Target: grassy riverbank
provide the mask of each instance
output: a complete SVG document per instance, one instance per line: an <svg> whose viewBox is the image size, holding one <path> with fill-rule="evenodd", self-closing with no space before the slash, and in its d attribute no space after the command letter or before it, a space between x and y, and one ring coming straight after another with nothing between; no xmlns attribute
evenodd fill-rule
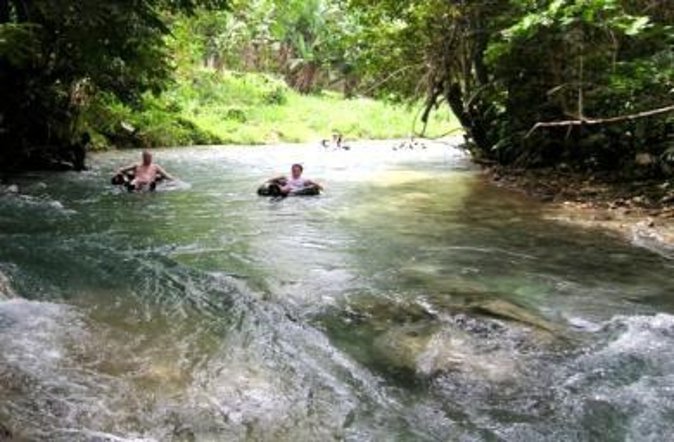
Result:
<svg viewBox="0 0 674 442"><path fill-rule="evenodd" d="M147 94L135 109L122 104L108 96L102 96L91 106L84 119L85 127L95 134L96 144L100 147L111 143L119 147L140 146L170 146L204 144L263 144L281 142L309 142L327 138L334 132L340 132L348 139L376 139L397 138L410 136L414 120L418 115L419 106L387 103L366 98L343 99L340 93L329 91L311 95L301 95L287 87L283 80L264 74L226 72L222 73L208 70L196 70L180 76L168 91L158 96ZM445 111L433 113L427 132L427 136L437 136L457 127L456 120Z"/></svg>

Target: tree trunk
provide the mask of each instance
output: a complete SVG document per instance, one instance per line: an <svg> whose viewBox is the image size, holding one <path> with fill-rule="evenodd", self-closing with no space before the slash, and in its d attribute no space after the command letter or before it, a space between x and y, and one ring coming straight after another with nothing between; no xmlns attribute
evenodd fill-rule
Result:
<svg viewBox="0 0 674 442"><path fill-rule="evenodd" d="M460 85L457 83L453 83L446 92L446 97L451 109L467 132L480 151L487 152L491 147L487 134L481 121L466 110Z"/></svg>
<svg viewBox="0 0 674 442"><path fill-rule="evenodd" d="M9 21L9 4L8 0L0 0L0 24L3 23L8 23Z"/></svg>
<svg viewBox="0 0 674 442"><path fill-rule="evenodd" d="M24 0L13 0L13 2L18 20L19 23L24 23L29 21L29 7Z"/></svg>
<svg viewBox="0 0 674 442"><path fill-rule="evenodd" d="M310 62L303 65L302 66L293 77L292 85L297 91L303 94L309 94L313 90L315 83L316 75L318 71L318 66L314 63Z"/></svg>

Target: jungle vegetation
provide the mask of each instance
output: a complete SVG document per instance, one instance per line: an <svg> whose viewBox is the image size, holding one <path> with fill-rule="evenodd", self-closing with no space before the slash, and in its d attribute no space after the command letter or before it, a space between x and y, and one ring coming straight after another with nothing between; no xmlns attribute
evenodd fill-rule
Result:
<svg viewBox="0 0 674 442"><path fill-rule="evenodd" d="M312 130L295 130L296 121L265 137L300 141L330 127L332 117L365 103L366 112L331 129L351 131L354 136L429 134L424 122L432 123L432 136L463 129L466 147L478 161L529 168L562 164L580 170L623 170L633 168L637 157L644 171L652 175L672 174L674 157L674 6L670 0L329 0L125 0L120 2L80 1L0 0L0 158L45 158L76 142L82 130L92 131L101 144L125 145L257 142L254 135L293 117L292 109L306 106L305 115L317 114L313 107L326 97L335 107L313 123ZM373 98L388 103L422 103L421 112L394 110L387 114L369 100ZM344 98L358 104L339 108ZM358 126L364 120L373 120L373 127Z"/></svg>
<svg viewBox="0 0 674 442"><path fill-rule="evenodd" d="M357 38L362 43L361 66L370 77L389 71L397 73L377 91L407 97L422 94L428 99L428 110L441 105L449 105L466 131L467 146L477 159L520 167L533 167L563 164L586 170L631 168L637 155L652 174L671 173L674 156L674 4L669 0L499 0L469 1L349 0L349 5L356 12L365 34Z"/></svg>

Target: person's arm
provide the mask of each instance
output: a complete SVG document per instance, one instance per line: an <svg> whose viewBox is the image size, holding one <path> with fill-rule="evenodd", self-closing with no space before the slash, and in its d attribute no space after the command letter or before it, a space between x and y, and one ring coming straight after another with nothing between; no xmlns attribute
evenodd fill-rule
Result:
<svg viewBox="0 0 674 442"><path fill-rule="evenodd" d="M129 172L135 172L137 166L135 164L120 168L117 170L117 174L125 174Z"/></svg>
<svg viewBox="0 0 674 442"><path fill-rule="evenodd" d="M305 180L305 184L310 186L314 186L318 188L319 190L323 190L323 186L316 182L311 180Z"/></svg>
<svg viewBox="0 0 674 442"><path fill-rule="evenodd" d="M161 166L157 165L156 164L156 169L159 174L160 175L165 179L166 179L170 181L176 181L177 179L164 170Z"/></svg>
<svg viewBox="0 0 674 442"><path fill-rule="evenodd" d="M282 175L275 177L270 179L265 182L267 183L283 183L287 182L287 180L286 176Z"/></svg>

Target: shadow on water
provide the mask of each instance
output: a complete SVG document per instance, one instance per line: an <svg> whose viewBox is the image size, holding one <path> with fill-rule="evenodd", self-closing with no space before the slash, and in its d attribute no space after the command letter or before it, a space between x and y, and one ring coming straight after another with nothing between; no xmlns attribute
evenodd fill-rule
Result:
<svg viewBox="0 0 674 442"><path fill-rule="evenodd" d="M456 151L438 147L424 152L394 153L382 146L332 154L305 148L197 149L159 152L158 158L191 185L144 195L119 194L102 184L115 165L130 160L125 152L98 156L90 173L23 177L22 194L0 199L0 425L29 440L448 440L587 440L662 439L673 430L674 332L672 262L599 232L580 230L542 220L538 204L483 183ZM253 195L257 183L282 171L293 161L303 161L309 175L329 184L322 197L271 202Z"/></svg>

